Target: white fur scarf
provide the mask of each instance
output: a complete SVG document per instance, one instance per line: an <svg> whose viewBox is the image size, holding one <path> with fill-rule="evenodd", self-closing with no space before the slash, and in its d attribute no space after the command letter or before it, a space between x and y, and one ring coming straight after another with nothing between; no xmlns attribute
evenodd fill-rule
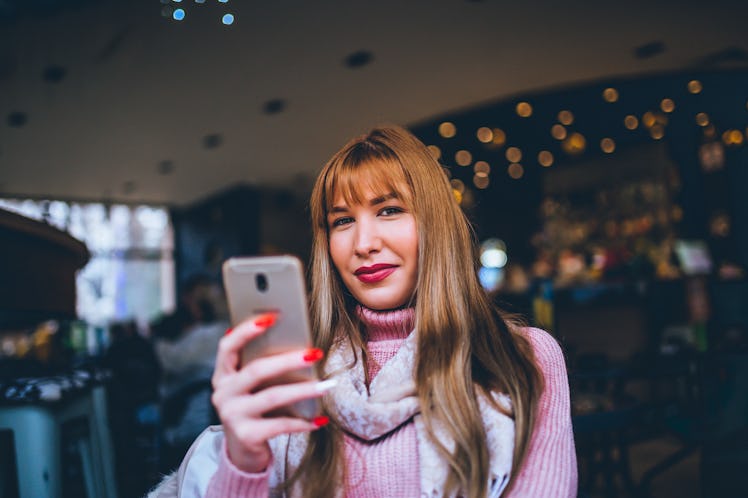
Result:
<svg viewBox="0 0 748 498"><path fill-rule="evenodd" d="M359 360L351 367L354 362L354 353L347 341L341 342L329 352L326 372L338 380L338 384L325 398L326 407L343 426L345 430L365 440L372 440L387 434L397 428L412 417L416 428L418 443L421 496L445 496L444 486L449 467L429 439L421 416L412 371L415 359L416 343L416 333L411 333L395 355L384 365L367 390L364 380L363 362ZM483 394L478 394L478 402L485 429L490 460L489 468L488 497L498 497L508 482L511 470L514 441L514 423L512 419L495 409ZM290 438L287 450L287 476L298 466L306 447L306 437L295 435ZM449 451L455 447L441 424L435 424L435 436ZM511 413L511 400L506 394L493 394L496 403Z"/></svg>

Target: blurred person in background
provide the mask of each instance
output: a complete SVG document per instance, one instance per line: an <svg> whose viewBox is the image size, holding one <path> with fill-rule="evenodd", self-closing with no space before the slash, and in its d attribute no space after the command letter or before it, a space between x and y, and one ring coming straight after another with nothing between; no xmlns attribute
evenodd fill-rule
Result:
<svg viewBox="0 0 748 498"><path fill-rule="evenodd" d="M107 389L112 438L115 450L116 472L122 498L138 496L146 489L158 474L157 465L154 461L158 437L154 412L159 402L159 394L158 389L161 376L161 369L152 344L139 331L135 320L111 323L109 330L111 342L103 358L104 364L111 373Z"/></svg>
<svg viewBox="0 0 748 498"><path fill-rule="evenodd" d="M195 274L186 281L181 291L177 308L173 313L158 320L151 327L154 349L163 373L160 384L162 435L165 443L162 466L169 469L174 461L178 462L185 450L198 434L217 419L210 400L211 389L210 380L214 367L218 342L227 329L226 306L221 286L209 276Z"/></svg>

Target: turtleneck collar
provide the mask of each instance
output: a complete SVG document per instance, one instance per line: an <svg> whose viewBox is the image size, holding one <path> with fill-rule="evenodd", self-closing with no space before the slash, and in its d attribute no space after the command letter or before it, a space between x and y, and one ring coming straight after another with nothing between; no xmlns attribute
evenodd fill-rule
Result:
<svg viewBox="0 0 748 498"><path fill-rule="evenodd" d="M415 323L415 311L413 307L393 310L381 311L373 310L362 306L358 306L356 312L367 332L368 341L380 341L398 339L405 339L413 330Z"/></svg>

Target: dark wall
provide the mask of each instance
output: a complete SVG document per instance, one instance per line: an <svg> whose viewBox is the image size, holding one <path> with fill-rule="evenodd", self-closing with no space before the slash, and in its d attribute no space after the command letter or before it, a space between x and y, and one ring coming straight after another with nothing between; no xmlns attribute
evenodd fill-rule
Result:
<svg viewBox="0 0 748 498"><path fill-rule="evenodd" d="M173 210L172 215L175 233L175 258L177 282L178 289L191 275L204 274L221 281L221 265L226 258L233 256L258 254L260 250L260 194L255 188L247 186L237 186L186 208Z"/></svg>
<svg viewBox="0 0 748 498"><path fill-rule="evenodd" d="M312 229L310 223L308 204L309 193L291 190L271 189L263 189L260 199L261 205L260 231L261 243L260 252L268 254L292 254L307 262L311 251Z"/></svg>

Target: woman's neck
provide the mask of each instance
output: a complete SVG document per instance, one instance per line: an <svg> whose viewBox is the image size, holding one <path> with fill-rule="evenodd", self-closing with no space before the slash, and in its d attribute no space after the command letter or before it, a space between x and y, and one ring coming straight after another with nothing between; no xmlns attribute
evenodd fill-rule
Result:
<svg viewBox="0 0 748 498"><path fill-rule="evenodd" d="M393 310L387 310L383 311L375 310L359 305L357 308L357 314L361 321L366 332L368 341L373 342L388 340L403 339L407 337L413 329L415 324L415 312L414 308L404 308Z"/></svg>

